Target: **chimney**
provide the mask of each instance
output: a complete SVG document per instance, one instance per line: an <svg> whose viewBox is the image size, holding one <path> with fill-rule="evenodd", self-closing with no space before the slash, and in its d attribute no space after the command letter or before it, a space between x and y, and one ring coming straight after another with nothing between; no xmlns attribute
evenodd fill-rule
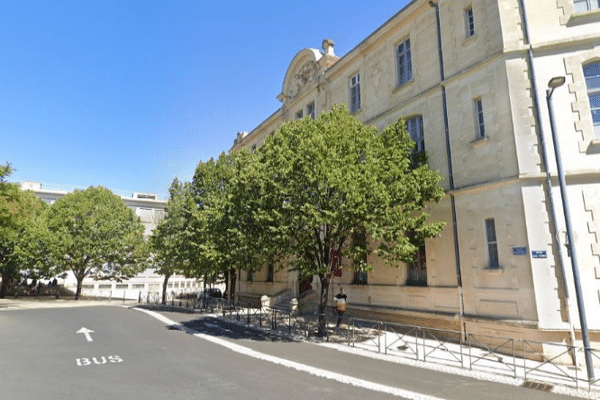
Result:
<svg viewBox="0 0 600 400"><path fill-rule="evenodd" d="M322 47L325 52L325 55L330 56L335 56L334 51L334 43L333 41L328 39L324 39L322 43Z"/></svg>

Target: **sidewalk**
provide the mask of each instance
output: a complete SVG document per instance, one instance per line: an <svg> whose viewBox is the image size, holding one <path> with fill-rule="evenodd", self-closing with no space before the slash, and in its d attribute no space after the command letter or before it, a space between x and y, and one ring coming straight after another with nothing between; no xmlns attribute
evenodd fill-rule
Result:
<svg viewBox="0 0 600 400"><path fill-rule="evenodd" d="M31 297L7 298L0 298L0 311L5 310L31 309L48 308L81 307L119 305L125 304L132 305L137 304L137 300L127 300L124 302L120 299L97 299L99 300L84 299L76 300L72 297L62 297L58 299L54 296L35 296Z"/></svg>
<svg viewBox="0 0 600 400"><path fill-rule="evenodd" d="M265 314L257 324L257 315L246 309L223 315L214 315L225 320L298 340L310 342L342 351L416 367L540 390L592 399L600 399L600 368L595 368L595 383L590 387L587 382L587 374L585 365L574 366L559 363L569 356L569 347L561 344L544 344L551 347L555 355L542 361L535 361L518 356L516 351L510 352L507 343L513 345L518 341L506 338L506 343L494 346L478 343L469 345L461 344L458 332L443 331L414 327L413 331L393 331L400 324L386 324L381 322L349 319L338 330L332 323L328 324L329 337L319 338L307 334L316 330L316 320L307 321L302 317L282 318ZM531 354L541 356L541 354L531 349L525 349ZM583 354L579 351L578 362L583 363ZM451 341L443 339L453 335L457 336ZM594 360L600 365L600 357ZM529 347L533 343L526 343ZM600 354L594 353L597 358Z"/></svg>

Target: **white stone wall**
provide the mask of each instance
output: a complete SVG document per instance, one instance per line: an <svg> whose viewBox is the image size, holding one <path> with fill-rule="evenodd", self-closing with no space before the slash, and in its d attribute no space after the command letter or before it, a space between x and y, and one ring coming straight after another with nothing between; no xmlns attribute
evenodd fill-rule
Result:
<svg viewBox="0 0 600 400"><path fill-rule="evenodd" d="M445 80L440 82L436 20L434 9L424 0L413 2L328 69L313 49L299 52L286 75L286 83L297 69L312 57L321 63L315 85L307 84L297 96L282 97L282 107L234 147L257 145L285 121L295 119L296 111L315 101L317 113L327 110L335 103L349 103L349 79L358 72L361 77L361 107L354 116L362 121L383 128L400 118L422 115L430 166L444 177L443 187L450 190L448 162L442 104L442 83L446 92L454 184L460 264L464 293L464 311L467 316L520 321L544 329L565 329L568 320L558 254L552 229L550 205L544 189L545 174L539 137L541 131L546 141L559 229L560 247L565 245L564 226L545 96L547 83L553 76L566 76L566 85L555 90L553 96L559 143L567 177L568 193L588 316L600 316L600 142L594 135L582 67L587 62L600 60L600 11L574 13L571 0L524 0L526 10L521 10L519 0L439 0ZM432 205L432 219L446 221L441 237L426 242L428 288L406 287L406 267L390 268L373 258L374 270L368 276L369 286L351 285L353 273L346 271L336 282L346 285L348 294L356 303L402 309L458 312L458 296L452 213L448 196L438 204ZM413 80L397 86L396 46L407 39L411 40ZM495 219L501 269L488 269L484 225L485 218ZM485 138L477 140L474 99L482 99L486 132ZM537 126L531 70L528 64L528 48L533 54L541 126ZM467 7L472 7L476 35L466 38L464 13ZM574 305L570 260L565 250L562 255ZM529 44L525 39L525 28L522 17L526 12L530 35ZM588 318L591 329L600 329L600 318ZM532 258L532 251L546 251L546 258Z"/></svg>

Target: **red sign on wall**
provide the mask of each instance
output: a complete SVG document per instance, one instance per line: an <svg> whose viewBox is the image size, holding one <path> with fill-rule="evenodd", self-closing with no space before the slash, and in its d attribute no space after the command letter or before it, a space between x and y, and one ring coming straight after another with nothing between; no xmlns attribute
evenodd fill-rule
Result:
<svg viewBox="0 0 600 400"><path fill-rule="evenodd" d="M342 277L341 259L341 255L339 250L332 250L330 254L331 261L332 271L334 277Z"/></svg>

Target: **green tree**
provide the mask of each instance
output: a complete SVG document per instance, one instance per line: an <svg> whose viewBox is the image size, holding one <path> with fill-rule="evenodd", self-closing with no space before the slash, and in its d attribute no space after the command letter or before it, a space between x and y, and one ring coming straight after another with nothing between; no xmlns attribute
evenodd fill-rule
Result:
<svg viewBox="0 0 600 400"><path fill-rule="evenodd" d="M97 279L114 279L118 281L126 279L145 267L147 260L147 248L143 236L144 228L139 218L120 198L107 189L99 186L72 192L59 199L49 208L46 216L48 229L54 239L50 249L54 263L63 270L71 270L77 279L76 299L80 298L83 279L93 273Z"/></svg>
<svg viewBox="0 0 600 400"><path fill-rule="evenodd" d="M298 270L301 276L318 276L321 283L319 306L321 333L324 328L329 286L333 272L332 251L338 251L354 261L350 267L356 270L370 270L370 266L365 263L366 255L373 253L381 257L389 266L398 266L400 261L410 262L424 238L437 236L444 224L428 221L427 203L443 198L443 191L438 184L441 178L424 163L413 163L411 154L415 146L401 120L378 133L377 128L365 125L351 116L343 106L334 106L331 111L323 114L316 120L308 118L285 124L258 149L258 158L262 179L260 201L254 204L252 213L271 235L264 240L277 252L277 258L288 260L291 267ZM365 235L369 238L368 246L360 245L363 241L351 239Z"/></svg>
<svg viewBox="0 0 600 400"><path fill-rule="evenodd" d="M9 183L4 180L11 172L10 166L7 164L0 173L0 215L2 220L0 226L0 274L2 278L2 284L0 288L0 298L5 295L10 285L18 281L24 271L28 271L33 276L41 275L46 276L48 269L39 267L48 267L48 264L43 264L45 256L40 250L38 239L46 239L40 215L48 205L31 191L22 191L16 183Z"/></svg>
<svg viewBox="0 0 600 400"><path fill-rule="evenodd" d="M186 266L194 259L191 251L190 230L188 229L194 204L189 193L189 183L181 183L176 177L169 188L170 196L167 205L165 218L160 221L150 237L151 250L153 254L153 260L157 268L155 272L164 276L162 295L162 303L166 305L167 287L169 278L174 274L191 270Z"/></svg>
<svg viewBox="0 0 600 400"><path fill-rule="evenodd" d="M196 207L193 213L191 228L195 250L195 263L191 266L204 276L213 277L222 274L228 277L228 293L232 299L235 289L236 271L243 270L253 271L261 267L269 249L261 247L264 226L259 223L251 209L261 193L259 183L256 174L256 160L254 154L245 149L231 154L222 153L217 160L211 159L198 165L191 186L191 191Z"/></svg>

